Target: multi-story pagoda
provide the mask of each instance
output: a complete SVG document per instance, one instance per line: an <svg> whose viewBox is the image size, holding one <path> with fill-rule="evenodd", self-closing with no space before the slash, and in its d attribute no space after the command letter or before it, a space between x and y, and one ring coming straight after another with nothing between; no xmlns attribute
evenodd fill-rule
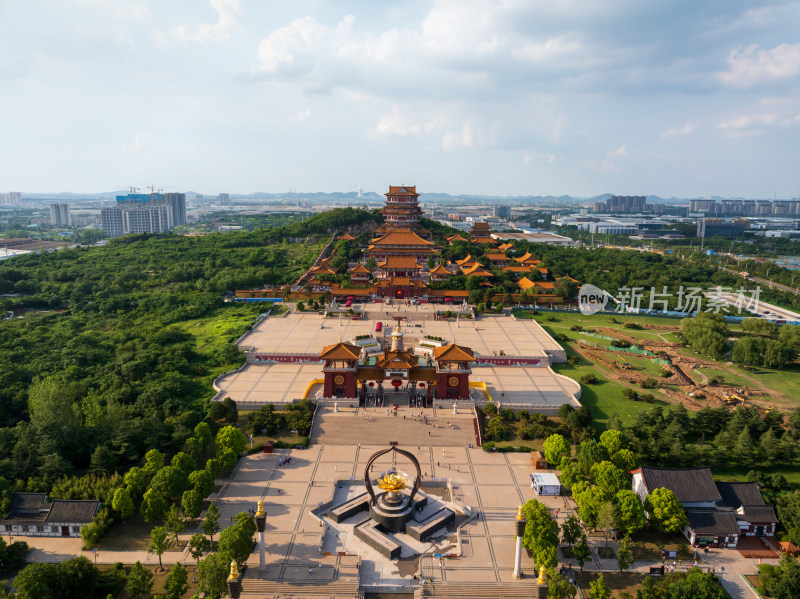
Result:
<svg viewBox="0 0 800 599"><path fill-rule="evenodd" d="M418 232L424 232L418 221L423 211L418 202L419 195L415 190L415 186L390 186L390 191L386 194L386 202L382 212L384 219L384 223L378 232L387 232L399 229L408 229Z"/></svg>
<svg viewBox="0 0 800 599"><path fill-rule="evenodd" d="M487 222L475 222L470 231L470 235L472 243L480 244L487 243L495 245L497 243L495 239L491 237L492 232Z"/></svg>

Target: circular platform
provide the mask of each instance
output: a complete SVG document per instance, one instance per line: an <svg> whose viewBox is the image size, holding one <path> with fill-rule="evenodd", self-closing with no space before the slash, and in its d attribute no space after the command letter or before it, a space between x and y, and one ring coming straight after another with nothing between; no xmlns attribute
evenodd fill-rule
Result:
<svg viewBox="0 0 800 599"><path fill-rule="evenodd" d="M382 493L376 496L375 505L370 504L369 510L371 519L378 523L388 532L400 532L404 530L406 522L412 519L413 511L413 505L409 497L402 493Z"/></svg>

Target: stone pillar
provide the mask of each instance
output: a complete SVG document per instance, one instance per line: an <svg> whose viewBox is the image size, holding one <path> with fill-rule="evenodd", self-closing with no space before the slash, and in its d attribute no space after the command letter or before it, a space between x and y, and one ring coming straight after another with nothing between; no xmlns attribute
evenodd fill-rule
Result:
<svg viewBox="0 0 800 599"><path fill-rule="evenodd" d="M266 569L265 556L265 540L264 535L266 518L266 514L263 508L263 500L259 500L255 517L255 521L259 537L259 554L260 558L259 563L259 573L263 575Z"/></svg>
<svg viewBox="0 0 800 599"><path fill-rule="evenodd" d="M546 575L546 571L544 566L542 566L539 572L539 576L537 580L537 590L536 599L547 599L549 592L549 585L547 581Z"/></svg>
<svg viewBox="0 0 800 599"><path fill-rule="evenodd" d="M231 564L230 573L227 582L229 592L232 599L239 599L242 589L242 585L236 562L232 560Z"/></svg>
<svg viewBox="0 0 800 599"><path fill-rule="evenodd" d="M527 522L523 513L523 506L520 504L515 522L515 539L516 543L515 558L515 564L513 573L513 577L516 579L522 578L521 564L522 548L522 540Z"/></svg>

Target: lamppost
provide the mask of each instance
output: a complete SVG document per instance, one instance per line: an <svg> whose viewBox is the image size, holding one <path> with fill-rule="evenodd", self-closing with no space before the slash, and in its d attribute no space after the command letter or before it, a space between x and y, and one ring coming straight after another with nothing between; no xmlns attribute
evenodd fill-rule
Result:
<svg viewBox="0 0 800 599"><path fill-rule="evenodd" d="M259 572L263 575L266 569L265 556L265 542L264 535L266 516L263 505L263 500L258 500L257 510L255 516L255 521L259 537Z"/></svg>

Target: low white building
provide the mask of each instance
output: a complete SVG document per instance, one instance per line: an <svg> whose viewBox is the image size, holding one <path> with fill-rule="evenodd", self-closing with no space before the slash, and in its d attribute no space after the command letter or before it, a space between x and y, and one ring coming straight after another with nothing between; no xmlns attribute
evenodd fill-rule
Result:
<svg viewBox="0 0 800 599"><path fill-rule="evenodd" d="M560 495L561 488L560 481L556 475L552 473L534 473L530 475L532 481L531 485L537 495L550 496L555 496Z"/></svg>
<svg viewBox="0 0 800 599"><path fill-rule="evenodd" d="M22 493L16 492L13 496L8 516L0 521L0 533L5 533L22 536L39 536L80 537L82 528L92 521L100 506L100 502L95 500L56 500L48 501L46 493Z"/></svg>

